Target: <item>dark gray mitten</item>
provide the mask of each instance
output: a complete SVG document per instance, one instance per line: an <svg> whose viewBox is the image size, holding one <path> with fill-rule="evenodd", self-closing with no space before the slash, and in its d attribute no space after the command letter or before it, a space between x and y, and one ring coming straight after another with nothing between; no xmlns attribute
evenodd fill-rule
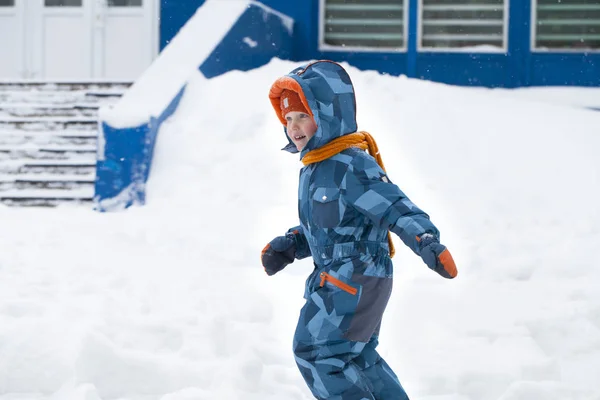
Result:
<svg viewBox="0 0 600 400"><path fill-rule="evenodd" d="M420 253L423 260L427 266L445 278L451 279L457 277L457 269L451 254L444 245L440 244L438 238L431 234L427 233L422 235L418 239L419 241Z"/></svg>
<svg viewBox="0 0 600 400"><path fill-rule="evenodd" d="M262 264L266 272L269 276L273 275L282 270L289 264L294 262L295 258L296 248L293 233L291 233L284 236L277 237L266 245L262 252L261 258Z"/></svg>

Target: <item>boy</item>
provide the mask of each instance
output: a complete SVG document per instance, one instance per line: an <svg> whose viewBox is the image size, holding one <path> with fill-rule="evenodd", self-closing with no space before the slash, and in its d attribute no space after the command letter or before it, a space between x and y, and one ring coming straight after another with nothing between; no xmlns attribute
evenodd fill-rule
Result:
<svg viewBox="0 0 600 400"><path fill-rule="evenodd" d="M398 187L389 181L374 139L367 132L357 132L355 94L349 75L338 63L323 60L300 67L275 82L270 89L269 97L288 138L287 152L299 153L304 166L300 172L299 189L299 208L300 226L290 229L285 236L276 237L262 251L262 263L268 275L273 275L295 260L312 256L316 267L306 281L305 304L301 311L294 338L294 352L297 365L316 399L357 400L403 400L408 398L396 375L376 351L381 320L392 290L392 258L394 251L389 232L397 234L430 268L446 278L455 278L457 271L452 256L439 241L439 232L427 215L411 202Z"/></svg>

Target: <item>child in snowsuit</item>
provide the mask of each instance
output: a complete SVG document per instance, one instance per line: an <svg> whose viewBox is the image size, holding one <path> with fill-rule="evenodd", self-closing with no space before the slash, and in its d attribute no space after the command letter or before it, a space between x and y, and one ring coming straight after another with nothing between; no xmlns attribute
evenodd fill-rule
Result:
<svg viewBox="0 0 600 400"><path fill-rule="evenodd" d="M316 399L357 400L403 400L408 398L396 375L376 351L381 320L392 290L392 258L394 251L388 232L393 232L424 261L428 267L446 278L453 278L458 274L449 250L439 242L439 232L429 219L387 176L375 142L367 132L357 132L355 92L348 74L339 64L329 61L318 61L295 69L272 85L269 95L271 102L288 138L287 152L299 153L304 166L300 171L299 186L299 209L300 225L275 238L262 251L262 263L268 275L273 275L295 260L312 256L316 268L306 281L305 304L301 311L294 338L295 361Z"/></svg>

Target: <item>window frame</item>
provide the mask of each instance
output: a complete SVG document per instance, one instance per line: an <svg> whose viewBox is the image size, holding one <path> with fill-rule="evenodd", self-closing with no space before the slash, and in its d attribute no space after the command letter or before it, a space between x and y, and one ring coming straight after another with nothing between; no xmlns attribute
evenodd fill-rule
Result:
<svg viewBox="0 0 600 400"><path fill-rule="evenodd" d="M600 53L600 48L592 49L594 48L542 48L536 47L537 31L537 12L538 0L531 0L530 42L530 53L543 54L570 53L575 54L596 53Z"/></svg>
<svg viewBox="0 0 600 400"><path fill-rule="evenodd" d="M424 53L454 53L489 54L508 54L509 40L509 34L510 6L511 0L504 0L503 25L503 47L496 49L475 49L472 47L425 47L422 45L423 41L424 15L424 7L423 0L418 0L417 39L417 52Z"/></svg>
<svg viewBox="0 0 600 400"><path fill-rule="evenodd" d="M403 47L374 47L352 46L336 46L325 43L325 4L327 0L319 0L319 29L318 50L321 52L346 52L369 53L406 53L408 49L409 0L397 0L403 3Z"/></svg>

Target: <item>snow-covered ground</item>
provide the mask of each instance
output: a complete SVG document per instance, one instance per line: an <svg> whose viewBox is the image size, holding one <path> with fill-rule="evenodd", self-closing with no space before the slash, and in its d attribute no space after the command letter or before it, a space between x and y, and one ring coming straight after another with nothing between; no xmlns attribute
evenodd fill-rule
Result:
<svg viewBox="0 0 600 400"><path fill-rule="evenodd" d="M82 208L34 209L0 208L0 400L298 400L311 398L294 364L290 345L302 299L304 279L313 268L309 259L297 262L275 277L266 277L258 257L265 243L297 223L298 157L279 150L287 141L266 97L271 82L297 65L277 60L255 71L231 73L209 81L194 75L177 112L160 132L148 192L148 205L106 215ZM495 90L456 87L348 69L357 89L359 128L371 132L377 140L390 177L433 218L459 266L459 278L448 282L429 269L396 238L396 285L382 328L380 352L396 371L412 400L600 400L600 261L597 255L600 244L600 113L576 107L579 93L600 104L600 89Z"/></svg>

